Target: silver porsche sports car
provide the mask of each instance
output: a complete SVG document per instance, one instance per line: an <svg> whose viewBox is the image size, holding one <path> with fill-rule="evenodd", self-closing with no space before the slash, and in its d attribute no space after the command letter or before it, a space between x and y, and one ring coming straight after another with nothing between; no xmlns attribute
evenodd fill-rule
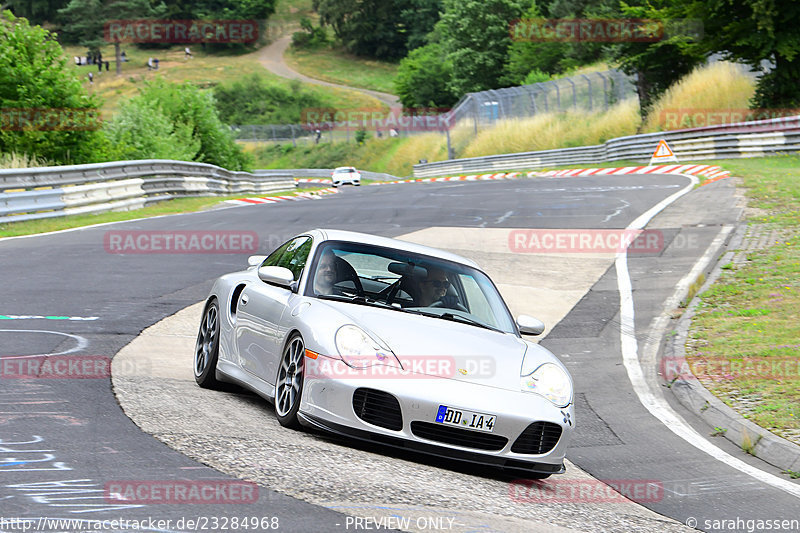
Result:
<svg viewBox="0 0 800 533"><path fill-rule="evenodd" d="M563 460L574 426L572 379L560 361L549 351L521 336L541 334L545 326L537 319L522 315L514 320L494 284L473 261L450 253L398 240L345 231L317 229L292 238L269 255L249 257L249 269L222 276L215 282L204 308L194 358L194 375L199 386L214 387L221 382L238 383L274 403L278 421L286 427L305 426L369 441L454 459L496 466L537 478L564 472Z"/></svg>

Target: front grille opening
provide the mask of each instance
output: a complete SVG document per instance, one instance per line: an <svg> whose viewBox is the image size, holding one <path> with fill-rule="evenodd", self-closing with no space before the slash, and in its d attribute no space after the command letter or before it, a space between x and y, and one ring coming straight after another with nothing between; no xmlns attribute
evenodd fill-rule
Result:
<svg viewBox="0 0 800 533"><path fill-rule="evenodd" d="M410 426L412 433L417 437L438 442L475 449L496 451L504 448L509 440L504 437L492 434L456 428L428 422L414 421Z"/></svg>
<svg viewBox="0 0 800 533"><path fill-rule="evenodd" d="M403 425L402 413L398 400L391 394L378 390L367 388L358 388L353 395L353 408L356 415L365 422L388 429L398 431L402 429Z"/></svg>
<svg viewBox="0 0 800 533"><path fill-rule="evenodd" d="M544 454L549 452L557 445L562 433L562 427L556 423L538 421L531 424L521 433L512 446L511 451L515 453L526 454Z"/></svg>

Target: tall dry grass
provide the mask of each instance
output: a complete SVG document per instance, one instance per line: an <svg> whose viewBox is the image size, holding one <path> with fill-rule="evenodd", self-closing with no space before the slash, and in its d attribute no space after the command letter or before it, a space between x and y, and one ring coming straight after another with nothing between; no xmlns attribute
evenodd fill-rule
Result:
<svg viewBox="0 0 800 533"><path fill-rule="evenodd" d="M15 169L39 167L51 166L53 164L44 159L14 152L9 153L0 153L0 169Z"/></svg>
<svg viewBox="0 0 800 533"><path fill-rule="evenodd" d="M749 106L749 101L755 91L755 80L747 75L741 66L727 62L718 62L697 69L671 86L654 105L643 125L642 132L652 132L706 126L714 123L738 121L736 115L718 112L728 110L741 111L740 115L744 115Z"/></svg>
<svg viewBox="0 0 800 533"><path fill-rule="evenodd" d="M414 165L421 159L426 159L430 162L439 161L447 159L447 152L446 137L439 133L423 133L410 136L399 143L393 151L384 155L382 165L386 172L398 176L412 175Z"/></svg>
<svg viewBox="0 0 800 533"><path fill-rule="evenodd" d="M628 99L603 112L588 113L584 112L548 113L524 119L512 119L499 121L494 127L479 131L478 135L471 140L459 156L464 157L474 157L497 154L542 150L600 144L612 138L635 134L640 124L637 100Z"/></svg>

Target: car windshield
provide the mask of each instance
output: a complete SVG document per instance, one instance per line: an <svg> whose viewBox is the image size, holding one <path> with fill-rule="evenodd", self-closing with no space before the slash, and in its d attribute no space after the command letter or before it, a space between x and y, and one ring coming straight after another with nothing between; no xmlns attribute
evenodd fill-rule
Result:
<svg viewBox="0 0 800 533"><path fill-rule="evenodd" d="M516 333L514 322L502 298L489 278L482 272L469 266L429 256L364 244L330 241L320 246L316 253L305 295L372 305L449 320L510 333Z"/></svg>
<svg viewBox="0 0 800 533"><path fill-rule="evenodd" d="M348 173L353 172L356 170L353 168L339 168L334 170L335 173Z"/></svg>

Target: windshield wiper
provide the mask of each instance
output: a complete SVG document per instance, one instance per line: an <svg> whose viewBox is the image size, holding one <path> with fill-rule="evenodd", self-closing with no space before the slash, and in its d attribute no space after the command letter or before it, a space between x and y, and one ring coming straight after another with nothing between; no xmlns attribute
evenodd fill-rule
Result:
<svg viewBox="0 0 800 533"><path fill-rule="evenodd" d="M440 314L417 310L407 310L405 311L430 317L439 318L452 321L461 322L498 332L503 333L503 331L499 329L484 323L459 314L450 313L448 312Z"/></svg>
<svg viewBox="0 0 800 533"><path fill-rule="evenodd" d="M364 305L377 306L383 308L401 310L384 302L363 296L357 295L332 295L322 294L317 296L318 299L338 301L344 301L346 302Z"/></svg>

